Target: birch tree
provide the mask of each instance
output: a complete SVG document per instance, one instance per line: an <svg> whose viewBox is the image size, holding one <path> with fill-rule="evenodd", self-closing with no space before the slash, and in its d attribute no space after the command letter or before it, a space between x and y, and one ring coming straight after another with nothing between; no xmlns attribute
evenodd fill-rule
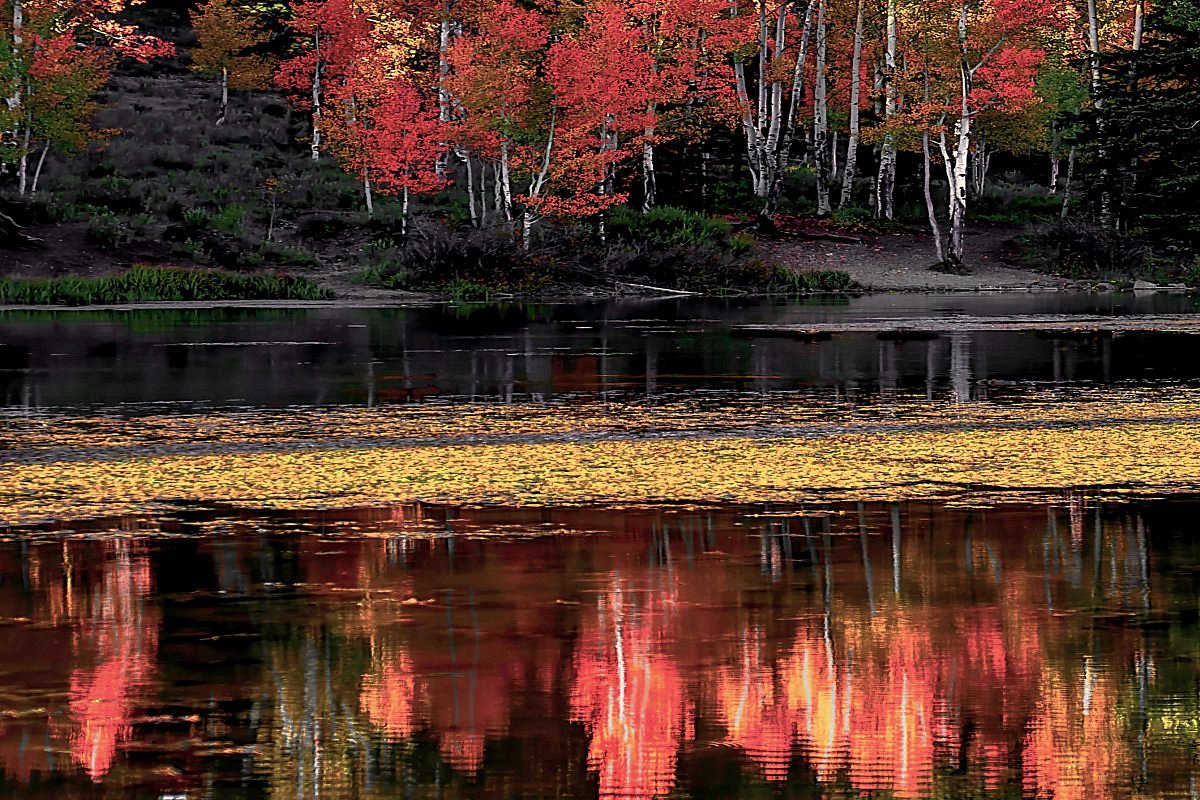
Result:
<svg viewBox="0 0 1200 800"><path fill-rule="evenodd" d="M863 39L864 35L864 0L856 0L856 14L850 66L850 94L849 105L848 138L839 208L844 208L852 204L857 167L858 148L860 132L861 80Z"/></svg>
<svg viewBox="0 0 1200 800"><path fill-rule="evenodd" d="M1037 44L1047 20L1053 20L1047 0L956 0L946 11L952 11L955 21L952 36L940 36L941 46L927 56L931 61L930 74L941 77L940 98L931 91L931 102L941 109L936 131L938 149L943 163L949 192L948 212L949 234L944 260L953 269L964 269L964 232L968 203L969 163L973 147L979 142L975 126L980 115L993 109L1016 113L1035 101L1036 73L1046 54Z"/></svg>
<svg viewBox="0 0 1200 800"><path fill-rule="evenodd" d="M882 75L884 91L883 118L884 135L880 144L880 160L876 183L876 216L890 220L894 218L894 194L897 160L897 146L892 124L898 109L897 55L898 51L898 13L897 0L886 0L885 45Z"/></svg>
<svg viewBox="0 0 1200 800"><path fill-rule="evenodd" d="M755 53L756 69L750 74L744 56L735 53L733 66L736 93L745 140L746 156L754 194L761 202L760 218L768 220L774 215L779 201L779 190L794 136L798 107L802 99L805 60L813 7L807 4L803 17L800 47L789 81L783 66L783 55L787 46L791 3L786 1L770 8L767 0L757 0L757 48ZM737 15L737 5L732 12Z"/></svg>
<svg viewBox="0 0 1200 800"><path fill-rule="evenodd" d="M814 90L813 151L816 170L817 216L827 216L831 213L830 193L831 171L831 151L829 139L828 105L827 50L826 0L815 0L818 4L816 30L816 48Z"/></svg>

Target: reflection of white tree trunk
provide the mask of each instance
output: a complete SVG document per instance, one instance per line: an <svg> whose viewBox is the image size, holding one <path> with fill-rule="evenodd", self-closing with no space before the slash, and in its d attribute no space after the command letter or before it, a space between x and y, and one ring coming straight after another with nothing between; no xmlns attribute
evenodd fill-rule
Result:
<svg viewBox="0 0 1200 800"><path fill-rule="evenodd" d="M900 592L901 570L901 526L900 507L898 503L892 503L891 508L892 539L893 583L894 594L898 600Z"/></svg>
<svg viewBox="0 0 1200 800"><path fill-rule="evenodd" d="M962 403L969 402L971 398L972 371L971 362L971 340L969 334L960 332L949 333L951 346L950 353L950 378L954 401Z"/></svg>

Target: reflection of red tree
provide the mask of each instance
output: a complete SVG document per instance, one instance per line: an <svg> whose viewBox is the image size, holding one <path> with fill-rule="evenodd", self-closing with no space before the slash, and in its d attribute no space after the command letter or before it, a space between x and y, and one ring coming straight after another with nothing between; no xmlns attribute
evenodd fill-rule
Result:
<svg viewBox="0 0 1200 800"><path fill-rule="evenodd" d="M601 594L595 618L585 620L576 663L576 679L571 696L572 717L584 724L591 738L588 756L588 767L598 774L600 797L649 798L666 794L674 784L676 755L690 725L686 705L683 680L672 659L661 651L664 603L669 602L662 596L644 595L641 608L617 578L609 591Z"/></svg>
<svg viewBox="0 0 1200 800"><path fill-rule="evenodd" d="M720 668L715 675L717 710L727 729L727 742L744 750L749 758L759 765L766 780L786 780L791 757L795 723L795 707L787 693L791 686L786 682L780 687L771 671L762 664L763 646L759 629L753 628L741 643L741 656L737 665Z"/></svg>
<svg viewBox="0 0 1200 800"><path fill-rule="evenodd" d="M131 736L135 703L153 673L157 647L157 622L150 614L145 599L151 590L150 564L145 555L137 552L127 539L111 540L98 598L77 635L77 649L91 652L95 660L93 667L77 667L70 676L69 708L76 726L71 733L71 755L94 781L100 781L112 767L119 744Z"/></svg>
<svg viewBox="0 0 1200 800"><path fill-rule="evenodd" d="M1120 784L1131 768L1125 732L1118 723L1117 690L1111 675L1098 673L1089 660L1084 663L1080 686L1053 669L1047 669L1040 684L1040 698L1024 744L1024 789L1029 796L1059 800L1106 800L1114 796L1113 787Z"/></svg>
<svg viewBox="0 0 1200 800"><path fill-rule="evenodd" d="M403 739L415 733L418 696L417 678L413 671L411 659L402 651L384 663L373 666L371 671L364 675L359 705L373 724L383 729L388 738Z"/></svg>

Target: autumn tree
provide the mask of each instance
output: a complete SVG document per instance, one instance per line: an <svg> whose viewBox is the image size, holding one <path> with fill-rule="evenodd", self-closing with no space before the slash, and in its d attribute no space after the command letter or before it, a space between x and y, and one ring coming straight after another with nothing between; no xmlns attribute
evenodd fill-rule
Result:
<svg viewBox="0 0 1200 800"><path fill-rule="evenodd" d="M126 57L144 62L173 53L173 46L157 38L139 34L134 27L117 22L112 17L130 5L126 0L51 0L29 4L24 0L10 0L8 11L0 19L0 78L7 86L0 112L0 163L14 168L19 193L25 193L29 187L28 160L34 148L51 142L61 147L83 147L88 137L79 135L89 124L95 108L91 99L97 89L106 84L112 59Z"/></svg>
<svg viewBox="0 0 1200 800"><path fill-rule="evenodd" d="M192 15L192 23L199 45L191 51L193 69L206 76L219 78L221 89L220 109L215 124L221 125L227 118L230 89L261 89L269 85L274 66L271 60L256 50L268 41L269 36L248 10L228 0L206 0Z"/></svg>
<svg viewBox="0 0 1200 800"><path fill-rule="evenodd" d="M953 0L934 7L931 20L934 27L926 41L924 55L929 99L917 113L935 114L934 129L949 191L949 237L944 253L947 264L956 269L963 268L963 239L967 208L970 157L980 143L979 117L991 112L1018 113L1036 101L1036 77L1046 52L1040 47L1041 38L1057 24L1050 0Z"/></svg>

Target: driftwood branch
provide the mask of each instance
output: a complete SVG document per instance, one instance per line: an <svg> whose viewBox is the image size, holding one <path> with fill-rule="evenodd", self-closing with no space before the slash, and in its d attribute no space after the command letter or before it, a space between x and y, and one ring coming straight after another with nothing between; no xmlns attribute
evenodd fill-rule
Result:
<svg viewBox="0 0 1200 800"><path fill-rule="evenodd" d="M701 293L692 291L674 289L649 285L620 281L616 281L617 285L638 289L654 291L666 294L685 296L697 296Z"/></svg>
<svg viewBox="0 0 1200 800"><path fill-rule="evenodd" d="M0 211L0 248L14 249L42 243L41 239L28 235L13 219Z"/></svg>

